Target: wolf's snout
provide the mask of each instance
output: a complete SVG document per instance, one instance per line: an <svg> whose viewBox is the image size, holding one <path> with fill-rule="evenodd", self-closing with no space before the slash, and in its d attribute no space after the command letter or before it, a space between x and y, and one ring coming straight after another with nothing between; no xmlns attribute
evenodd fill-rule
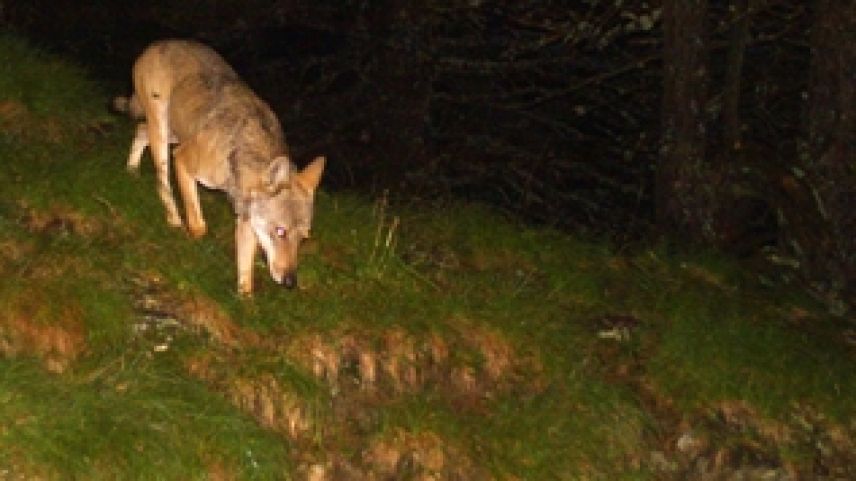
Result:
<svg viewBox="0 0 856 481"><path fill-rule="evenodd" d="M297 277L295 273L289 273L284 276L282 280L282 284L288 289L292 289L296 287L297 283Z"/></svg>

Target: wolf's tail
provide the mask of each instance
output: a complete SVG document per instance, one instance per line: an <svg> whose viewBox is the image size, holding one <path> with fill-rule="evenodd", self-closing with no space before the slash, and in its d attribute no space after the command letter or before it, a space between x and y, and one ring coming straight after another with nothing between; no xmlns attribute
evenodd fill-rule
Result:
<svg viewBox="0 0 856 481"><path fill-rule="evenodd" d="M130 97L118 96L113 99L112 106L114 111L128 114L133 119L144 119L144 112L135 94Z"/></svg>

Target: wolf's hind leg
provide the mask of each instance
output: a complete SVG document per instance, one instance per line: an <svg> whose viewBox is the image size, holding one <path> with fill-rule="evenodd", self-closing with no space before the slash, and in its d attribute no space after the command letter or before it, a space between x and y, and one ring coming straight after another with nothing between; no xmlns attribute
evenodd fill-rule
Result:
<svg viewBox="0 0 856 481"><path fill-rule="evenodd" d="M197 238L201 237L206 233L207 227L203 215L198 195L198 187L194 175L197 158L196 157L195 143L191 141L176 148L174 152L174 161L176 172L176 177L183 200L185 209L185 214L189 233L192 237Z"/></svg>
<svg viewBox="0 0 856 481"><path fill-rule="evenodd" d="M151 115L147 115L148 137L158 179L158 192L166 212L167 221L171 226L179 227L183 225L173 194L170 183L169 166L169 131L167 119L167 106L159 102L154 102L154 111ZM151 111L147 109L147 113Z"/></svg>
<svg viewBox="0 0 856 481"><path fill-rule="evenodd" d="M148 134L148 128L145 122L141 122L137 125L135 137L132 142L127 163L127 170L134 174L138 173L142 155L145 149L149 145Z"/></svg>
<svg viewBox="0 0 856 481"><path fill-rule="evenodd" d="M148 128L145 122L142 122L137 125L135 136L132 142L127 164L127 170L134 175L138 173L141 160L145 148L149 146L148 133ZM178 144L178 139L174 134L170 133L168 143L171 145Z"/></svg>

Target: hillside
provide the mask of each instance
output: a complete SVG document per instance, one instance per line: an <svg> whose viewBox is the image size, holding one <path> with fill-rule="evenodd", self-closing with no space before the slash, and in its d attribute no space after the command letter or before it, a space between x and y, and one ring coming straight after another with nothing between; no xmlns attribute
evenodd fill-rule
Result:
<svg viewBox="0 0 856 481"><path fill-rule="evenodd" d="M312 238L303 248L299 290L277 289L260 264L256 269L257 293L251 301L234 295L233 214L223 195L209 191L202 197L210 232L198 241L165 225L148 157L138 178L125 173L124 164L134 125L105 111L112 94L80 69L35 50L17 38L1 36L0 61L16 67L0 70L0 276L0 480L34 479L559 480L856 479L856 348L831 319L802 295L768 283L735 262L711 254L675 255L657 247L622 253L594 241L523 225L481 206L450 203L399 205L346 193L320 192Z"/></svg>

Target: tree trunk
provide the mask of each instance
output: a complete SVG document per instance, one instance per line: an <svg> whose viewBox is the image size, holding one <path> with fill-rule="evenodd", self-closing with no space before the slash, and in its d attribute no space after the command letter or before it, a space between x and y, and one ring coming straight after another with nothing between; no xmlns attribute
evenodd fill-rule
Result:
<svg viewBox="0 0 856 481"><path fill-rule="evenodd" d="M665 0L663 8L664 82L662 113L662 148L655 181L655 203L657 222L662 232L686 240L708 242L715 239L714 216L715 184L710 177L710 167L705 160L706 127L705 122L705 110L708 86L706 17L708 4L706 0Z"/></svg>
<svg viewBox="0 0 856 481"><path fill-rule="evenodd" d="M815 227L792 224L789 239L813 288L842 309L848 304L853 307L856 300L856 202L856 102L856 3L852 0L819 0L817 4L816 18L811 36L812 59L807 116L808 141L803 158L805 175L802 185L807 192L801 198L807 201L798 207L812 213Z"/></svg>
<svg viewBox="0 0 856 481"><path fill-rule="evenodd" d="M729 34L729 48L727 56L724 83L722 121L723 119L723 139L726 152L741 150L741 118L740 114L741 84L743 73L744 55L750 31L751 16L751 0L734 0L732 3L734 15L733 22Z"/></svg>

